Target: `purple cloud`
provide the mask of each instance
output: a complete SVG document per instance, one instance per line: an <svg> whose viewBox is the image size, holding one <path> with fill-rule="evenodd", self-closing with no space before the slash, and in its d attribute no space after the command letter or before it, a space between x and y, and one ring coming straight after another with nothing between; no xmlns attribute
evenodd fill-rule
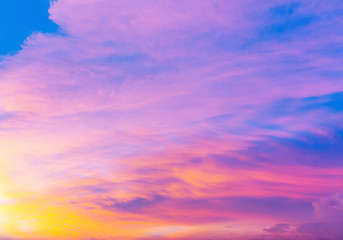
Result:
<svg viewBox="0 0 343 240"><path fill-rule="evenodd" d="M273 233L283 233L289 231L291 225L290 224L286 224L280 223L282 224L277 224L269 228L262 229L265 231Z"/></svg>

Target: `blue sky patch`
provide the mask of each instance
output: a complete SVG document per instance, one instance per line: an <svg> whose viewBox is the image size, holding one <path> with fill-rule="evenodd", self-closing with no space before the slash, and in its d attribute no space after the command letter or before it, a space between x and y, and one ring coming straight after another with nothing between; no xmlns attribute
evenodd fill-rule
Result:
<svg viewBox="0 0 343 240"><path fill-rule="evenodd" d="M0 55L12 54L21 49L21 45L28 36L34 32L53 33L58 31L58 25L52 22L49 18L48 10L50 6L50 0L6 0L4 1L0 1Z"/></svg>

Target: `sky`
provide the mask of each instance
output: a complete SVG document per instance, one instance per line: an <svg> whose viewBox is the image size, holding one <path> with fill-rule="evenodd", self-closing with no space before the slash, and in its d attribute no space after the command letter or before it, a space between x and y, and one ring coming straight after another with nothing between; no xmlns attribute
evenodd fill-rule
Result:
<svg viewBox="0 0 343 240"><path fill-rule="evenodd" d="M248 0L54 0L0 1L0 239L9 240L285 240L343 240L343 66L343 2L339 0L266 1Z"/></svg>
<svg viewBox="0 0 343 240"><path fill-rule="evenodd" d="M9 1L0 1L0 55L9 54L14 54L21 49L21 44L28 36L34 32L39 31L42 33L48 33L57 32L59 26L53 22L49 17L48 11L50 4L49 0L11 0Z"/></svg>

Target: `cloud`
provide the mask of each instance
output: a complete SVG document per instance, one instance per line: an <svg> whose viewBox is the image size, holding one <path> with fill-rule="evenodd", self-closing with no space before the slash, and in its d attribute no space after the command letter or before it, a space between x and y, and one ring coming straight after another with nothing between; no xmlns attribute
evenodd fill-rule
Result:
<svg viewBox="0 0 343 240"><path fill-rule="evenodd" d="M320 219L324 221L343 222L343 194L341 193L337 193L320 199L315 202L314 204L316 211L317 214L319 218Z"/></svg>
<svg viewBox="0 0 343 240"><path fill-rule="evenodd" d="M316 133L310 132L303 132L291 137L267 137L263 140L255 142L250 149L245 149L244 152L249 155L258 162L276 162L279 164L299 164L318 167L342 166L342 155L340 150L342 147L342 130L335 126L326 126Z"/></svg>
<svg viewBox="0 0 343 240"><path fill-rule="evenodd" d="M343 232L341 227L343 222L342 193L335 193L337 194L330 195L322 198L318 200L314 203L314 206L317 218L317 222L304 223L297 228L297 231L300 233L308 236L317 237L321 239L341 239L343 236Z"/></svg>
<svg viewBox="0 0 343 240"><path fill-rule="evenodd" d="M280 223L282 224L277 224L272 227L263 229L265 231L273 233L281 233L289 231L291 225L289 224L284 224Z"/></svg>
<svg viewBox="0 0 343 240"><path fill-rule="evenodd" d="M275 218L295 221L313 219L313 209L311 203L292 199L282 198L270 198L266 197L262 198L244 197L229 197L196 199L188 198L173 198L165 196L157 196L159 195L148 198L143 198L139 197L128 201L124 201L113 199L103 199L101 203L96 203L105 209L111 211L121 211L139 215L153 217L153 218L169 222L209 222L216 221L220 222L238 218L242 219L254 217L265 218ZM286 230L287 226L282 224L265 231L272 232L278 228Z"/></svg>

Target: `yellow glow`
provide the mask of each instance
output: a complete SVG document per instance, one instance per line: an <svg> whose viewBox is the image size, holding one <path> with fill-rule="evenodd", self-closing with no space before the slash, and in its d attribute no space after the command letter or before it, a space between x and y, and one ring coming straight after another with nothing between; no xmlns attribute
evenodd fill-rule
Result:
<svg viewBox="0 0 343 240"><path fill-rule="evenodd" d="M6 204L10 203L11 199L9 198L8 198L7 194L6 194L2 192L0 192L0 204Z"/></svg>

